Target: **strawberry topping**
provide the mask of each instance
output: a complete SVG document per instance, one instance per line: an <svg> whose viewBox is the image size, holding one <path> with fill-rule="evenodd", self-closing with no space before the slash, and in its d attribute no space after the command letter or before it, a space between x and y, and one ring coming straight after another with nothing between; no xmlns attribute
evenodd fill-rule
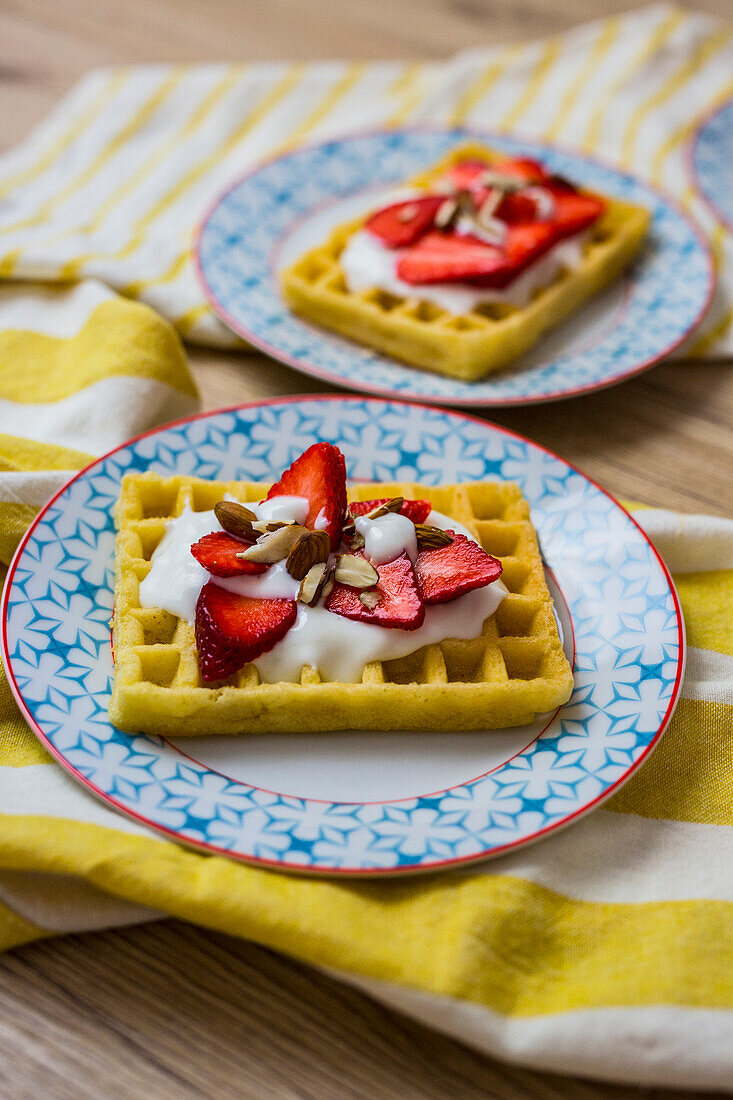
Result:
<svg viewBox="0 0 733 1100"><path fill-rule="evenodd" d="M369 589L379 597L373 609L368 607L359 599L362 590L339 583L335 584L325 604L327 610L351 619L365 622L387 628L399 628L405 630L414 630L423 624L425 609L418 593L415 574L409 556L404 552L391 562L378 566L379 580L374 589Z"/></svg>
<svg viewBox="0 0 733 1100"><path fill-rule="evenodd" d="M227 678L248 662L268 651L283 638L296 619L296 602L285 599L255 599L229 592L210 580L202 589L196 607L195 632L199 664L203 680L209 682Z"/></svg>
<svg viewBox="0 0 733 1100"><path fill-rule="evenodd" d="M430 232L402 254L397 265L397 276L411 284L424 284L444 282L461 282L482 286L502 288L555 243L555 232L549 223L535 222L509 227L502 246L489 244L469 236L450 235L442 232Z"/></svg>
<svg viewBox="0 0 733 1100"><path fill-rule="evenodd" d="M427 196L399 202L379 210L366 221L366 228L390 248L407 246L414 242L432 225L434 217L444 200L443 196Z"/></svg>
<svg viewBox="0 0 733 1100"><path fill-rule="evenodd" d="M240 559L236 555L246 549L248 544L225 532L214 532L204 536L191 547L191 552L196 559L209 573L221 577L228 577L240 575L259 575L266 571L267 565Z"/></svg>
<svg viewBox="0 0 733 1100"><path fill-rule="evenodd" d="M406 516L414 523L424 523L432 510L432 506L429 501L422 499L405 499L400 509L400 514ZM387 503L392 498L379 498L374 500L351 502L349 508L352 516L362 516L370 512L383 504Z"/></svg>
<svg viewBox="0 0 733 1100"><path fill-rule="evenodd" d="M327 442L319 442L311 446L296 459L267 494L267 499L282 495L306 498L310 505L305 524L309 528L326 530L330 537L332 550L337 547L340 539L347 502L346 495L346 471L344 457L340 450Z"/></svg>
<svg viewBox="0 0 733 1100"><path fill-rule="evenodd" d="M448 546L420 551L415 562L415 573L419 595L426 604L446 602L474 589L483 587L497 579L502 574L502 566L499 560L489 555L476 543L461 534L451 533L454 541Z"/></svg>

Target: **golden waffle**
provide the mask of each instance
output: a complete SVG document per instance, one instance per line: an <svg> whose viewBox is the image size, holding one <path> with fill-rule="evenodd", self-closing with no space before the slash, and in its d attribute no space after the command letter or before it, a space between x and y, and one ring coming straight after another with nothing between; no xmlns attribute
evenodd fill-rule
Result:
<svg viewBox="0 0 733 1100"><path fill-rule="evenodd" d="M577 268L564 270L549 286L537 289L527 306L517 307L502 303L483 303L469 313L458 315L447 312L432 302L421 300L416 286L414 297L402 298L376 288L357 293L349 292L338 260L350 236L364 225L363 218L338 226L324 244L308 251L279 276L285 299L293 311L321 326L408 364L472 382L515 361L551 329L588 299L614 280L622 271L637 250L649 223L649 212L640 206L604 196L608 209L590 229L584 257ZM408 185L425 188L435 176L441 176L451 164L467 158L495 159L499 154L484 146L473 144L461 146L427 172L413 178Z"/></svg>
<svg viewBox="0 0 733 1100"><path fill-rule="evenodd" d="M435 508L469 527L487 552L502 560L503 580L510 593L484 624L482 636L469 640L449 640L425 646L406 657L366 665L360 683L323 682L315 669L303 667L299 683L261 683L256 668L251 664L217 687L205 686L199 673L193 625L159 609L140 608L139 583L151 568L150 560L165 531L167 519L179 515L188 503L194 511L210 510L227 493L242 502L262 500L269 486L242 482L213 482L182 476L164 478L150 473L125 475L116 509L117 539L114 629L115 677L109 711L111 720L122 729L179 736L209 734L352 729L467 730L521 725L567 701L572 687L572 674L560 642L529 507L514 483L471 483L431 488L413 484L362 484L349 489L350 500L398 496L429 499Z"/></svg>

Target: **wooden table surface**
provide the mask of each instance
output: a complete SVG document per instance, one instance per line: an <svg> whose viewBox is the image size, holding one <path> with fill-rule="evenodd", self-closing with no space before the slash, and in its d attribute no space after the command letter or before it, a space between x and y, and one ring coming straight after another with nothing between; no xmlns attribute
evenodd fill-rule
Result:
<svg viewBox="0 0 733 1100"><path fill-rule="evenodd" d="M672 1097L674 1092L607 1086L519 1070L480 1056L381 1007L317 973L256 946L171 920L123 930L45 941L8 954L0 962L0 1097L23 1098L243 1097L321 1100L359 1098L607 1098ZM0 7L0 85L3 97L0 149L20 139L87 68L121 62L343 57L437 58L468 46L537 37L630 6L629 0L356 0L68 0L6 0ZM733 368L724 364L687 362L663 364L623 386L568 402L497 413L493 419L554 449L620 496L683 510L730 514L733 455ZM269 395L323 391L325 387L261 357L194 352L192 359L207 409ZM700 0L687 6L730 16L730 0Z"/></svg>

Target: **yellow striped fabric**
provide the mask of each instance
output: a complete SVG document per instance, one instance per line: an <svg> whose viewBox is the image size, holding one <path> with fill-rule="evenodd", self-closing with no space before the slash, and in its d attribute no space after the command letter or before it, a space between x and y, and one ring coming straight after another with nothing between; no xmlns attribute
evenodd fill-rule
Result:
<svg viewBox="0 0 733 1100"><path fill-rule="evenodd" d="M9 945L75 926L54 903L59 889L95 891L107 904L85 903L90 927L166 913L254 940L310 962L482 1050L542 1068L669 1086L725 1087L733 1077L733 715L733 522L643 508L636 512L673 569L688 625L689 657L680 705L650 761L604 807L549 841L477 868L397 882L307 881L189 852L112 813L80 789L51 762L24 725L5 686L0 691L0 942Z"/></svg>
<svg viewBox="0 0 733 1100"><path fill-rule="evenodd" d="M96 278L128 297L151 305L192 342L231 347L239 341L211 314L195 277L189 252L193 231L204 210L231 179L269 155L298 143L370 127L441 121L517 133L579 147L625 166L676 195L716 239L721 286L713 308L693 347L697 355L718 355L733 351L733 236L714 217L691 186L686 161L688 142L701 115L732 94L733 44L731 29L708 17L662 3L588 24L543 42L470 50L444 62L156 66L100 72L86 78L27 142L0 159L0 278L63 281Z"/></svg>

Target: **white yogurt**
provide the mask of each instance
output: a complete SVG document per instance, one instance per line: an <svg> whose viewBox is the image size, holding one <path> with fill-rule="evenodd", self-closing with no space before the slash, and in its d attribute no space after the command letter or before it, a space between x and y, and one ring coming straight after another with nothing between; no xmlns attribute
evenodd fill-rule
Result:
<svg viewBox="0 0 733 1100"><path fill-rule="evenodd" d="M480 635L484 620L492 615L508 591L499 580L444 604L426 606L424 622L418 630L408 631L353 621L330 612L321 605L311 608L298 602L296 621L282 641L254 662L264 682L298 682L302 666L317 668L325 681L358 682L366 663L405 656L425 645L451 637L465 639ZM222 530L213 511L194 513L188 507L180 516L168 522L166 533L152 556L152 568L140 585L140 606L160 608L193 623L199 592L210 579L227 590L251 597L296 599L300 584L287 573L284 561L271 565L263 575L226 578L213 577L192 556L190 546L209 532ZM381 523L387 516L365 523L377 558L386 551L388 542L410 552L412 545L403 524ZM263 504L246 504L260 518L273 518L272 512L282 508L278 518L292 518L299 505L277 503L301 498L275 498ZM433 511L425 522L473 537L459 522ZM389 514L392 520L404 520L412 529L410 538L415 539L413 523L406 517Z"/></svg>
<svg viewBox="0 0 733 1100"><path fill-rule="evenodd" d="M390 249L368 230L358 230L350 238L339 260L349 290L355 293L377 288L400 297L429 301L453 314L460 315L469 313L479 305L485 303L504 303L521 308L529 302L535 290L548 285L565 269L572 270L580 264L588 237L587 231L560 241L521 273L504 289L475 287L464 284L444 283L412 285L397 277L397 265L404 249Z"/></svg>
<svg viewBox="0 0 733 1100"><path fill-rule="evenodd" d="M405 515L388 513L376 519L370 519L365 516L355 518L355 528L365 539L364 554L376 566L392 561L405 551L414 563L417 556L417 541L414 523Z"/></svg>

